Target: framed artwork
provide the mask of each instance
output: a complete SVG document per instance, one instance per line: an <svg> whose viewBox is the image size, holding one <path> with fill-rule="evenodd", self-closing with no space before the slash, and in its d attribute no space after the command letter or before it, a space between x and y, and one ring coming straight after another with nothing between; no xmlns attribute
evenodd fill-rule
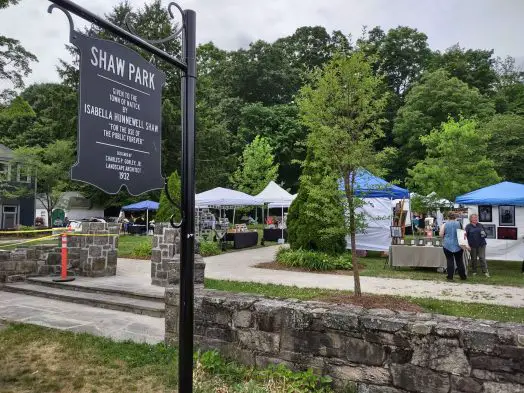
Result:
<svg viewBox="0 0 524 393"><path fill-rule="evenodd" d="M420 246L425 246L425 242L424 238L419 238L421 239L418 239L417 245Z"/></svg>
<svg viewBox="0 0 524 393"><path fill-rule="evenodd" d="M478 214L479 222L492 222L492 206L490 205L479 205L478 208Z"/></svg>
<svg viewBox="0 0 524 393"><path fill-rule="evenodd" d="M437 238L434 238L433 241L433 246L438 247L442 246L441 245L441 240Z"/></svg>
<svg viewBox="0 0 524 393"><path fill-rule="evenodd" d="M483 224L486 234L486 238L489 239L496 239L496 225L492 224Z"/></svg>
<svg viewBox="0 0 524 393"><path fill-rule="evenodd" d="M497 235L498 239L517 240L517 228L501 227L500 226L497 230Z"/></svg>
<svg viewBox="0 0 524 393"><path fill-rule="evenodd" d="M391 237L396 238L401 238L402 236L402 230L400 226L390 226Z"/></svg>
<svg viewBox="0 0 524 393"><path fill-rule="evenodd" d="M515 226L515 206L507 205L500 205L499 208L499 226Z"/></svg>

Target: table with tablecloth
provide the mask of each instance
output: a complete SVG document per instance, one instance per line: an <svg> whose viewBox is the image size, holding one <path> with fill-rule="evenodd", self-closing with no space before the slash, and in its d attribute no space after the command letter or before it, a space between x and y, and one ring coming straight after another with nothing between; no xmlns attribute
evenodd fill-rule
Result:
<svg viewBox="0 0 524 393"><path fill-rule="evenodd" d="M140 234L138 235L146 234L146 225L140 224L128 224L127 228L127 232L130 234Z"/></svg>
<svg viewBox="0 0 524 393"><path fill-rule="evenodd" d="M263 231L263 239L266 241L275 241L275 242L282 238L282 233L283 231L284 239L286 239L286 241L288 236L287 232L287 228L282 231L282 229L272 228L265 228Z"/></svg>
<svg viewBox="0 0 524 393"><path fill-rule="evenodd" d="M389 261L392 267L399 267L403 266L408 267L423 267L446 268L447 264L444 252L442 247L428 246L418 246L396 245L392 245L390 249Z"/></svg>
<svg viewBox="0 0 524 393"><path fill-rule="evenodd" d="M232 241L235 249L245 248L255 246L258 244L258 232L254 231L248 231L244 232L227 232L225 241Z"/></svg>

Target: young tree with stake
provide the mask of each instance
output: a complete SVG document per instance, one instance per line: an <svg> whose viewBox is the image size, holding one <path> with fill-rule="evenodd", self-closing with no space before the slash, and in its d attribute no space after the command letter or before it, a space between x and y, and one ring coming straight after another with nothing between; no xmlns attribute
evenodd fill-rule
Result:
<svg viewBox="0 0 524 393"><path fill-rule="evenodd" d="M363 168L372 169L376 166L379 156L374 148L374 142L383 135L381 127L383 110L386 103L386 97L381 92L380 86L384 82L373 74L371 66L365 59L362 53L356 52L349 57L337 56L322 69L314 72L310 84L301 89L298 99L298 103L303 121L310 130L306 147L314 151L316 157L320 157L336 174L343 182L348 219L346 223L346 230L350 236L355 286L354 292L357 297L361 295L360 279L358 269L358 259L356 251L356 234L359 228L359 217L355 210L362 204L357 195L356 177L359 170Z"/></svg>

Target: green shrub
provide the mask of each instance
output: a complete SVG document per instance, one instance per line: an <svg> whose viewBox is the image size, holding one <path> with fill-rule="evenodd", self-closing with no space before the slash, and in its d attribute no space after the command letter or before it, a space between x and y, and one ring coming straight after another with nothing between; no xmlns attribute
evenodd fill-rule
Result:
<svg viewBox="0 0 524 393"><path fill-rule="evenodd" d="M325 376L317 376L311 370L295 372L281 364L277 365L271 365L264 369L258 369L244 366L234 362L227 361L215 350L196 354L195 359L198 365L202 367L204 371L213 375L218 375L226 382L233 385L245 382L247 375L250 381L249 390L241 390L252 392L262 392L267 390L260 390L260 384L266 385L270 380L274 387L282 388L282 392L305 393L328 393L332 392L330 386L332 382L332 378Z"/></svg>
<svg viewBox="0 0 524 393"><path fill-rule="evenodd" d="M288 267L297 267L319 271L344 269L348 270L352 268L351 257L350 253L346 253L336 256L321 252L300 249L296 250L280 248L276 257L276 261Z"/></svg>
<svg viewBox="0 0 524 393"><path fill-rule="evenodd" d="M346 247L344 212L341 195L338 186L337 179L327 167L313 157L309 151L305 161L303 173L300 178L300 184L297 198L290 205L287 221L290 247L295 250L301 249L325 252L334 255L344 252Z"/></svg>
<svg viewBox="0 0 524 393"><path fill-rule="evenodd" d="M171 204L168 199L163 188L160 197L159 208L155 216L155 222L169 222L171 216L174 215L174 221L180 221L180 210ZM172 198L175 202L179 202L181 197L181 191L180 189L181 185L180 178L177 172L175 171L168 177L168 187L169 193Z"/></svg>
<svg viewBox="0 0 524 393"><path fill-rule="evenodd" d="M152 241L149 237L144 241L139 243L133 250L133 256L139 258L150 258L152 253Z"/></svg>
<svg viewBox="0 0 524 393"><path fill-rule="evenodd" d="M222 253L220 252L222 252L217 242L209 241L202 241L199 243L200 255L204 257L205 257L217 255Z"/></svg>

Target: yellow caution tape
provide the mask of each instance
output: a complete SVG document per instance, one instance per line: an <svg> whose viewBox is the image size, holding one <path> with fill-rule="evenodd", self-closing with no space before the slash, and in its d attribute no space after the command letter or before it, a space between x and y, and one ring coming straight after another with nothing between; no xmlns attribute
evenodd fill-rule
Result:
<svg viewBox="0 0 524 393"><path fill-rule="evenodd" d="M68 230L62 227L63 228L54 228L39 230L35 230L15 231L0 231L0 234L14 234L27 233L46 232L62 231L66 230L66 231Z"/></svg>
<svg viewBox="0 0 524 393"><path fill-rule="evenodd" d="M111 236L119 236L119 234L90 234L74 233L68 232L64 234L68 236L89 236L94 237Z"/></svg>
<svg viewBox="0 0 524 393"><path fill-rule="evenodd" d="M57 237L61 235L49 235L50 236L39 237L41 238L36 238L28 240L15 243L7 244L0 244L0 248L4 247L8 247L15 246L28 243L34 242L46 239L50 239L53 238L57 239L59 238Z"/></svg>

